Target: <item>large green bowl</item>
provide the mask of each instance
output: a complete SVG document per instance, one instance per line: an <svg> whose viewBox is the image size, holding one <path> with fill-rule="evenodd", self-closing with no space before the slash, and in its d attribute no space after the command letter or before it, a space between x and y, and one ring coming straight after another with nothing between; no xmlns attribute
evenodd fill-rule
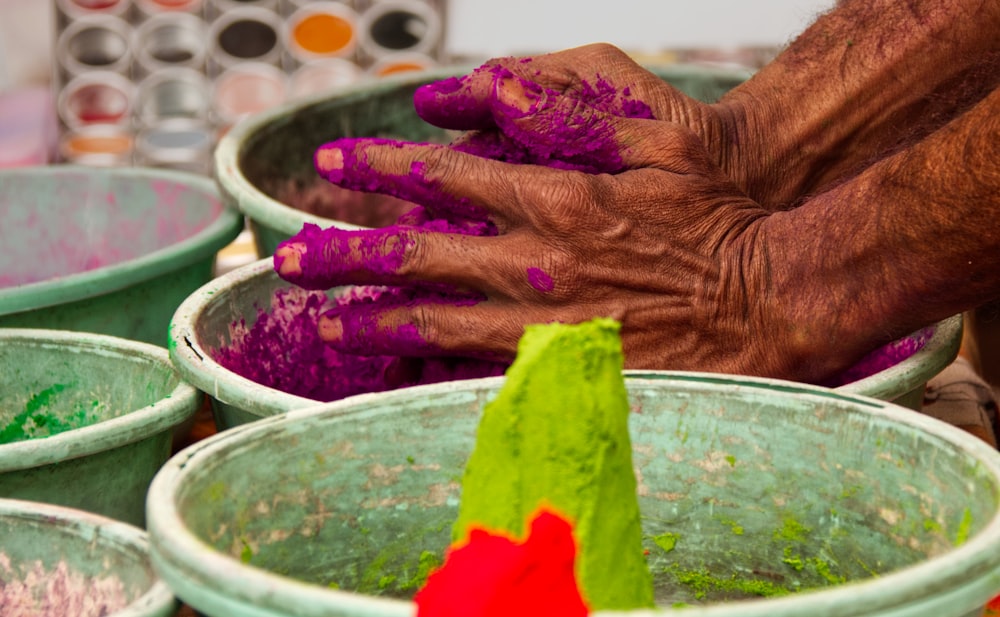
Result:
<svg viewBox="0 0 1000 617"><path fill-rule="evenodd" d="M0 613L6 616L83 617L170 617L178 613L179 605L170 589L157 575L151 565L147 534L134 526L76 509L28 501L0 498Z"/></svg>
<svg viewBox="0 0 1000 617"><path fill-rule="evenodd" d="M979 617L986 602L1000 590L1000 453L957 428L886 402L789 382L704 374L675 374L652 380L626 379L631 408L629 423L647 559L656 584L659 609L612 614L651 617ZM415 611L410 599L430 566L440 561L457 514L464 466L473 446L483 404L497 396L503 377L431 385L356 397L310 409L297 410L226 431L183 450L163 467L150 488L147 509L154 566L181 599L209 617L411 617ZM657 541L674 537L673 547Z"/></svg>
<svg viewBox="0 0 1000 617"><path fill-rule="evenodd" d="M81 332L0 328L0 459L0 497L49 503L81 509L143 527L145 498L150 480L171 455L175 430L193 417L204 397L179 377L163 347L116 337Z"/></svg>
<svg viewBox="0 0 1000 617"><path fill-rule="evenodd" d="M212 181L194 174L158 169L128 168L96 168L57 165L0 171L0 326L85 331L117 336L165 346L170 317L184 298L212 278L216 253L234 239L243 227L243 215L223 204Z"/></svg>

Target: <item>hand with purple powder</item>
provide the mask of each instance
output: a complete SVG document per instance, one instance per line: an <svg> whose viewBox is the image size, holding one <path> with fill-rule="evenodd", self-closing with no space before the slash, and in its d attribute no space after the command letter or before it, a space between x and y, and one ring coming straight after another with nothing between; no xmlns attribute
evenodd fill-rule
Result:
<svg viewBox="0 0 1000 617"><path fill-rule="evenodd" d="M274 262L281 276L305 286L369 285L411 290L404 302L341 307L320 319L320 337L344 353L512 359L525 324L612 318L621 321L626 367L752 374L821 383L840 373L874 348L1000 295L1000 235L987 233L1000 214L1000 90L996 89L1000 5L961 0L917 0L904 6L887 0L846 0L802 35L777 60L714 106L691 103L604 45L529 60L498 60L466 78L431 86L417 97L422 116L435 124L474 131L452 146L352 138L329 143L316 152L317 171L338 187L393 195L421 207L392 228L359 231L307 229L278 248ZM970 79L993 66L990 81ZM883 32L878 25L891 16L895 28ZM946 86L970 82L947 97Z"/></svg>

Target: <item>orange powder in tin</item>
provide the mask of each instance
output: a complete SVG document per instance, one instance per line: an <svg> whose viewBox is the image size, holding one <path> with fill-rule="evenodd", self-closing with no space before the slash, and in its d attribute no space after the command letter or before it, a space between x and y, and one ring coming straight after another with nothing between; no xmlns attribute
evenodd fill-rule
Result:
<svg viewBox="0 0 1000 617"><path fill-rule="evenodd" d="M127 152L132 146L131 139L124 135L88 136L75 136L68 140L65 145L66 149L73 154L79 155L86 154L121 154Z"/></svg>
<svg viewBox="0 0 1000 617"><path fill-rule="evenodd" d="M292 31L294 41L303 49L314 54L329 55L334 54L346 48L351 42L354 36L354 25L345 19L338 16L324 13L317 13L304 18L295 25Z"/></svg>
<svg viewBox="0 0 1000 617"><path fill-rule="evenodd" d="M414 62L397 62L385 66L377 71L377 76L382 77L412 71L418 71L426 69L426 65Z"/></svg>

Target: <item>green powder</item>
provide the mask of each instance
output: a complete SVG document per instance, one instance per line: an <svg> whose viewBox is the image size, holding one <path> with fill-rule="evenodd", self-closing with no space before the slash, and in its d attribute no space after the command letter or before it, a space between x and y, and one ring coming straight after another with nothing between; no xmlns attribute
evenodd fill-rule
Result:
<svg viewBox="0 0 1000 617"><path fill-rule="evenodd" d="M590 610L623 610L654 606L652 578L643 553L639 512L628 430L629 403L622 374L623 362L618 323L604 318L577 325L552 324L528 326L518 348L518 354L496 399L485 406L474 450L465 470L459 516L452 533L456 540L464 538L471 525L506 532L523 539L527 520L541 506L549 506L572 521L579 550L576 575Z"/></svg>
<svg viewBox="0 0 1000 617"><path fill-rule="evenodd" d="M0 429L0 444L4 444L50 436L92 424L99 420L100 401L93 401L89 407L78 403L74 409L69 410L65 401L60 400L59 394L68 388L72 389L76 384L55 384L32 395L26 404L24 410L16 415Z"/></svg>

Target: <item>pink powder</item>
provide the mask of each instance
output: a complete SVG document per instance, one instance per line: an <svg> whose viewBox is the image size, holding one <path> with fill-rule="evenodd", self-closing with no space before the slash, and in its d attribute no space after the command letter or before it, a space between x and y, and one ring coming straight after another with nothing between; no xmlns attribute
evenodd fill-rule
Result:
<svg viewBox="0 0 1000 617"><path fill-rule="evenodd" d="M46 569L40 561L15 567L6 554L0 553L0 605L3 617L64 617L70 615L77 617L100 617L117 613L128 606L136 594L127 592L121 580L114 576L89 577L70 569L65 561L60 561L51 569Z"/></svg>

